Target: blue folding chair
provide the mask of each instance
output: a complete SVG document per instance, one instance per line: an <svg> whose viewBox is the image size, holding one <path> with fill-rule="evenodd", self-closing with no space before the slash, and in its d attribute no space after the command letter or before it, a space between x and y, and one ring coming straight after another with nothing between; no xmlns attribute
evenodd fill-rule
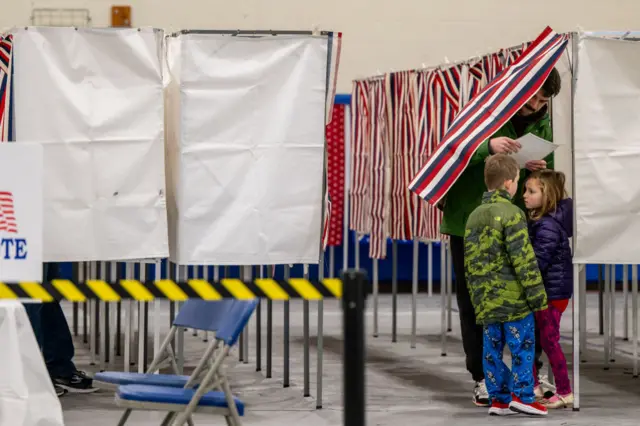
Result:
<svg viewBox="0 0 640 426"><path fill-rule="evenodd" d="M236 301L227 313L215 336L215 347L222 346L197 388L186 388L182 389L174 387L150 385L120 385L116 394L116 404L129 410L135 409L139 410L168 411L160 426L177 425L182 425L190 420L191 415L195 412L214 413L223 415L229 426L241 426L240 417L244 415L244 403L233 396L226 376L222 370L223 362L238 339L258 304L258 300L250 301ZM118 426L123 426L127 419L122 419Z"/></svg>
<svg viewBox="0 0 640 426"><path fill-rule="evenodd" d="M97 373L94 377L95 381L117 385L130 384L141 384L176 387L184 387L191 376L179 375L176 359L171 344L179 327L213 332L215 335L226 314L234 303L232 298L218 301L188 300L180 310L168 334L161 345L146 373L139 373L110 371ZM152 374L168 366L172 369L174 374ZM211 353L207 359L206 354L201 360L210 359Z"/></svg>
<svg viewBox="0 0 640 426"><path fill-rule="evenodd" d="M215 334L236 302L232 298L219 301L187 300L174 321L171 329L154 358L146 373L120 372L112 371L97 373L93 379L97 381L117 385L152 385L178 388L193 387L197 385L207 363L211 363L216 346L215 339L209 346L191 376L179 375L176 359L171 344L177 331L180 327L209 331ZM171 366L174 374L153 374L167 366ZM126 409L119 423L124 424L130 415L132 410Z"/></svg>

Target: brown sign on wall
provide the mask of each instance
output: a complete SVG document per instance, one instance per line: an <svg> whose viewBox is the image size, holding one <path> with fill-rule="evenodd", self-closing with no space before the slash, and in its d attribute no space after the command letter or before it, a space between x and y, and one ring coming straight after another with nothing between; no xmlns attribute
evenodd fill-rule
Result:
<svg viewBox="0 0 640 426"><path fill-rule="evenodd" d="M112 6L111 11L111 27L131 27L131 6Z"/></svg>

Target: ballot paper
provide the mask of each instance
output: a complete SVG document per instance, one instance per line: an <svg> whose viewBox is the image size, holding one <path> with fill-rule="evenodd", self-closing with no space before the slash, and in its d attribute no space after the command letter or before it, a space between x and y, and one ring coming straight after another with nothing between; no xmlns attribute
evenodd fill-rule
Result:
<svg viewBox="0 0 640 426"><path fill-rule="evenodd" d="M553 152L558 148L558 145L549 142L531 133L529 133L516 140L521 144L520 150L516 153L511 154L516 160L521 168L525 167L526 162L534 160L541 160Z"/></svg>

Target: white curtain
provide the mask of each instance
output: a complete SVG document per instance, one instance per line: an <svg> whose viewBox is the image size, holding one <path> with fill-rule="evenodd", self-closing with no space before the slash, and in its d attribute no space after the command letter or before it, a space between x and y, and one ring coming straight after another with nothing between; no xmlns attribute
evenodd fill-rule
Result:
<svg viewBox="0 0 640 426"><path fill-rule="evenodd" d="M168 85L168 98L180 104L171 108L175 116L168 122L176 139L169 141L170 209L172 260L182 264L250 265L255 264L318 263L320 249L323 173L328 41L327 36L283 36L250 37L204 34L182 34L169 43L169 64L173 81Z"/></svg>
<svg viewBox="0 0 640 426"><path fill-rule="evenodd" d="M165 199L163 93L161 66L162 58L162 33L151 29L83 29L42 27L14 30L14 60L15 126L17 142L38 142L44 145L44 261L127 260L145 258L166 257L168 253L168 235Z"/></svg>
<svg viewBox="0 0 640 426"><path fill-rule="evenodd" d="M640 162L640 60L640 43L622 40L585 37L580 40L575 105L575 157L577 242L574 259L576 263L640 264L640 255L636 249L640 227L640 180L637 175Z"/></svg>

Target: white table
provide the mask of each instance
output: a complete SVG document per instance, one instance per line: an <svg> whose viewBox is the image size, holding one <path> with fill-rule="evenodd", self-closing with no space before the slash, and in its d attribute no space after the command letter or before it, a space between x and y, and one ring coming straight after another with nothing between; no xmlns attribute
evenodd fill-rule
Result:
<svg viewBox="0 0 640 426"><path fill-rule="evenodd" d="M64 426L62 409L50 378L26 312L22 304L16 301L0 300L0 425L41 426Z"/></svg>

